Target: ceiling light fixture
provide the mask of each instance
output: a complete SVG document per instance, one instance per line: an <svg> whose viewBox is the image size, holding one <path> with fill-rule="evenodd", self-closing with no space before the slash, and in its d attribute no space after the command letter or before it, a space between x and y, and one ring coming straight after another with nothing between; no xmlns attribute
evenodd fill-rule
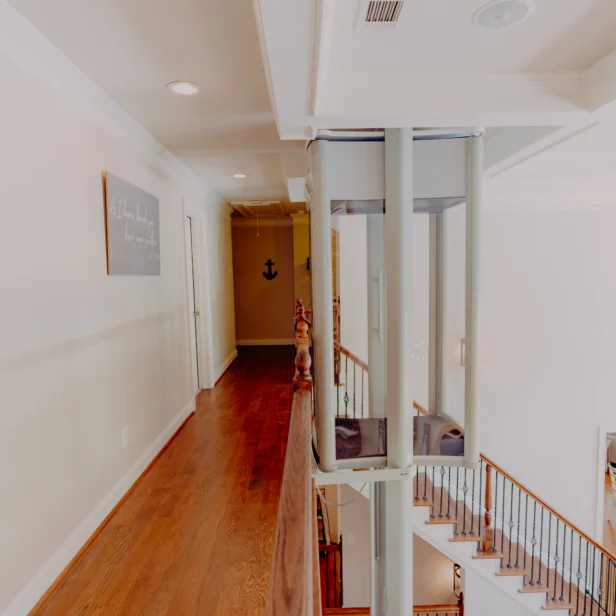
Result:
<svg viewBox="0 0 616 616"><path fill-rule="evenodd" d="M199 85L195 83L187 81L173 81L168 83L166 87L172 92L176 94L181 95L188 96L197 94L201 89Z"/></svg>
<svg viewBox="0 0 616 616"><path fill-rule="evenodd" d="M534 9L534 5L533 0L493 0L480 8L475 14L473 18L473 23L477 26L489 29L505 29L516 25L522 22L531 14Z"/></svg>
<svg viewBox="0 0 616 616"><path fill-rule="evenodd" d="M246 179L248 176L245 174L241 173L237 173L233 175L234 178L239 179Z"/></svg>

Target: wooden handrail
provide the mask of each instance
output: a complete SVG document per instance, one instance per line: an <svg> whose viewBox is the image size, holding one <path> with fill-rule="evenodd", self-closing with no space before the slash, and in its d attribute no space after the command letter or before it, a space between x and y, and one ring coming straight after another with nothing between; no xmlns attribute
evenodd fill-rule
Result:
<svg viewBox="0 0 616 616"><path fill-rule="evenodd" d="M321 612L318 549L318 537L316 519L316 493L311 470L312 420L312 378L310 374L311 359L308 345L307 324L299 322L296 339L297 351L295 359L296 372L293 381L294 392L282 483L265 615L270 616L320 616Z"/></svg>
<svg viewBox="0 0 616 616"><path fill-rule="evenodd" d="M354 363L358 366L365 371L368 371L368 364L359 358L339 343L334 340L334 349L338 351L343 355L350 359Z"/></svg>

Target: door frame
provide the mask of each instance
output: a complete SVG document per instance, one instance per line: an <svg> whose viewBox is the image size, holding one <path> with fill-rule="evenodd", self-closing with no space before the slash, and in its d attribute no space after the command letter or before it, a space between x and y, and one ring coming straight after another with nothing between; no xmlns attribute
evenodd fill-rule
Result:
<svg viewBox="0 0 616 616"><path fill-rule="evenodd" d="M186 217L190 217L192 222L192 238L195 304L199 315L195 318L196 326L197 350L199 366L199 390L214 388L213 353L213 336L210 273L207 257L209 256L207 236L207 218L204 212L188 205L184 196L183 201L183 211L184 217L182 227L184 231ZM188 263L184 264L187 319L186 326L186 335L190 345L190 332L188 319L194 316L189 313L190 299L190 290L188 276ZM187 255L186 237L184 232L184 254ZM192 365L192 355L189 348L189 360Z"/></svg>

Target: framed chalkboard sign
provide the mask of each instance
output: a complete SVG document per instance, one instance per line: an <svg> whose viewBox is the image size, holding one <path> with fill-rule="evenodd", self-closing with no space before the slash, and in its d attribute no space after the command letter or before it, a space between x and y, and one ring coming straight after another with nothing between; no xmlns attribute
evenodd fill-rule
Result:
<svg viewBox="0 0 616 616"><path fill-rule="evenodd" d="M103 175L107 256L107 275L124 275L128 276L160 274L160 248L159 201L156 197L118 177L106 172Z"/></svg>

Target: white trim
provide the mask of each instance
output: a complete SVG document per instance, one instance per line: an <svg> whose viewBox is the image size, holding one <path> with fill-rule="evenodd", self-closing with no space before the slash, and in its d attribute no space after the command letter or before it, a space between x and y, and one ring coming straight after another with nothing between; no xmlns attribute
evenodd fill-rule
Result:
<svg viewBox="0 0 616 616"><path fill-rule="evenodd" d="M219 368L215 376L215 381L217 381L225 372L228 368L238 356L237 347L228 357Z"/></svg>
<svg viewBox="0 0 616 616"><path fill-rule="evenodd" d="M273 83L265 33L263 21L263 17L259 0L253 0L253 6L255 14L256 22L261 54L271 106L278 132L280 133L280 124Z"/></svg>
<svg viewBox="0 0 616 616"><path fill-rule="evenodd" d="M93 534L108 515L138 479L147 467L163 448L179 427L195 409L195 401L192 400L175 416L154 441L139 457L129 470L103 498L90 513L76 528L12 601L1 616L23 616L28 613L59 576L72 559Z"/></svg>
<svg viewBox="0 0 616 616"><path fill-rule="evenodd" d="M237 346L291 346L295 345L295 338L286 338L282 339L251 339L237 340L236 342Z"/></svg>
<svg viewBox="0 0 616 616"><path fill-rule="evenodd" d="M293 219L289 216L282 217L269 217L261 218L263 217L256 218L232 217L231 221L232 227L291 227L293 224Z"/></svg>
<svg viewBox="0 0 616 616"><path fill-rule="evenodd" d="M215 196L222 201L220 196L180 160L172 154L140 124L88 77L83 73L11 5L4 0L0 0L0 54L39 81L56 96L114 138L128 146L132 151L155 167L180 181L202 196Z"/></svg>

